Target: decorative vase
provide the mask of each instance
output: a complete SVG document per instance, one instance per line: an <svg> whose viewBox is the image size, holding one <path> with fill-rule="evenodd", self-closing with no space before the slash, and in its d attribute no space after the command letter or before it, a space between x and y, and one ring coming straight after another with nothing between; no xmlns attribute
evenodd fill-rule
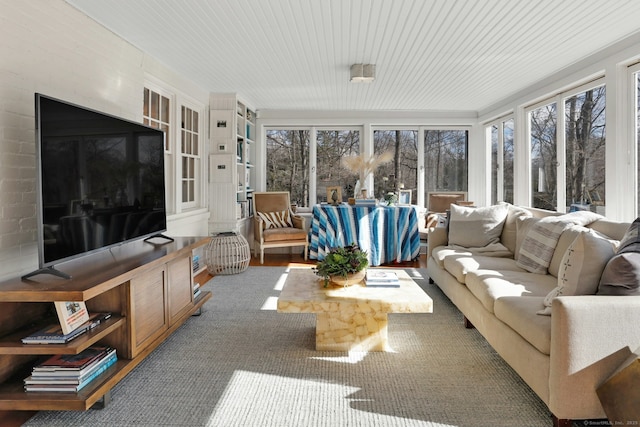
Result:
<svg viewBox="0 0 640 427"><path fill-rule="evenodd" d="M366 269L365 269L358 272L349 274L345 277L340 275L330 276L330 282L335 285L345 287L355 284L360 283L365 277L366 273Z"/></svg>
<svg viewBox="0 0 640 427"><path fill-rule="evenodd" d="M354 196L353 196L355 199L360 198L361 187L361 183L360 180L357 180L355 185L354 188Z"/></svg>

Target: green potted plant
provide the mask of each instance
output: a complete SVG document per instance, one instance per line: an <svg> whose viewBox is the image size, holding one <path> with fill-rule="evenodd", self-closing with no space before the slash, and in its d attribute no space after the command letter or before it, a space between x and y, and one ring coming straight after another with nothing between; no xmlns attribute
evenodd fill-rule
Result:
<svg viewBox="0 0 640 427"><path fill-rule="evenodd" d="M368 259L366 251L361 251L355 243L349 246L332 248L326 255L324 259L318 262L314 270L317 275L324 278L324 286L327 287L330 282L346 286L350 283L357 283L363 279L368 265Z"/></svg>

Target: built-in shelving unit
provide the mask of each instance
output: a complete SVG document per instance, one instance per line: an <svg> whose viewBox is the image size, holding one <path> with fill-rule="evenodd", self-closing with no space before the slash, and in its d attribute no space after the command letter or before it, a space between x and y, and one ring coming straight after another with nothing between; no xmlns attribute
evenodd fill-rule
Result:
<svg viewBox="0 0 640 427"><path fill-rule="evenodd" d="M211 295L210 291L202 291L194 298L194 275L203 274L201 267L194 271L193 254L209 242L208 238L188 237L158 246L140 241L126 244L108 251L99 252L64 264L64 271L73 277L68 280L46 275L35 276L32 280L24 281L18 278L0 283L0 396L0 410L87 410L97 403L104 402L111 389L194 313L198 312ZM77 393L25 392L23 380L42 356L57 354L77 354L92 345L98 343L116 348L118 361ZM57 320L51 313L52 301L84 301L90 312L112 312L112 318L66 344L23 344L20 339Z"/></svg>
<svg viewBox="0 0 640 427"><path fill-rule="evenodd" d="M210 98L210 185L210 207L211 215L208 230L212 233L231 231L238 231L250 241L250 218L252 214L252 195L255 185L254 165L256 153L256 117L255 110L235 94L212 94Z"/></svg>

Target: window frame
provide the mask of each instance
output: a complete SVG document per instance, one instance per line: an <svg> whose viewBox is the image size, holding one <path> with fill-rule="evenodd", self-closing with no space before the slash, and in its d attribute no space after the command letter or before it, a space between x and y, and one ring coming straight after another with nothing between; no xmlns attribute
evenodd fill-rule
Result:
<svg viewBox="0 0 640 427"><path fill-rule="evenodd" d="M183 212L207 207L206 188L206 178L203 161L208 151L208 133L205 120L209 107L168 85L151 78L146 78L143 83L142 104L142 119L143 123L148 117L144 115L144 90L147 89L169 99L170 104L168 130L165 137L169 140L165 145L165 164L166 208L169 215L178 214ZM198 126L199 134L199 165L194 168L194 176L195 186L194 191L195 201L182 202L182 152L181 148L182 138L181 111L182 106L198 112L199 120Z"/></svg>
<svg viewBox="0 0 640 427"><path fill-rule="evenodd" d="M545 98L535 103L528 105L524 108L526 136L525 141L526 162L528 170L527 193L528 207L533 205L531 154L531 112L541 107L555 103L556 105L556 178L557 176L556 189L557 194L556 203L556 211L562 213L566 212L566 139L566 128L565 121L566 113L565 104L566 100L574 96L603 85L607 91L605 76L601 76L579 85L568 88L551 96ZM605 100L605 130L607 126L606 110L607 112L606 98ZM606 153L607 138L605 133L605 157ZM607 173L605 168L605 178Z"/></svg>
<svg viewBox="0 0 640 427"><path fill-rule="evenodd" d="M490 164L491 169L487 178L490 183L492 182L493 170L493 161L492 163L493 147L492 128L497 127L497 164L496 189L496 203L505 201L504 177L505 171L504 161L505 159L504 155L505 131L505 122L512 121L512 129L513 161L515 166L516 152L516 122L514 113L510 113L483 124L484 129L485 143L486 148L489 154ZM489 199L493 204L493 187L490 187L488 194ZM515 200L515 173L514 173L512 185Z"/></svg>

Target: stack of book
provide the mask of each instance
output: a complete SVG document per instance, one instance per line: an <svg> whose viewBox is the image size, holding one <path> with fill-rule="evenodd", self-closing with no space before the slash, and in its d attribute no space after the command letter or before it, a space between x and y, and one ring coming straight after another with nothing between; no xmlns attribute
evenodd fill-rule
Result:
<svg viewBox="0 0 640 427"><path fill-rule="evenodd" d="M400 283L398 277L396 273L392 271L380 270L372 269L368 269L365 278L365 285L368 287L399 287Z"/></svg>
<svg viewBox="0 0 640 427"><path fill-rule="evenodd" d="M117 361L116 349L105 346L92 346L78 354L72 355L56 355L51 357L33 368L30 376L24 379L24 389L29 392L77 392L90 383Z"/></svg>
<svg viewBox="0 0 640 427"><path fill-rule="evenodd" d="M194 253L192 260L192 269L193 273L197 273L200 269L200 256L195 254Z"/></svg>
<svg viewBox="0 0 640 427"><path fill-rule="evenodd" d="M355 201L355 205L358 206L376 206L377 204L377 200L375 199L360 199L356 198Z"/></svg>
<svg viewBox="0 0 640 427"><path fill-rule="evenodd" d="M201 288L199 283L197 282L195 282L193 286L193 295L194 301L201 293Z"/></svg>
<svg viewBox="0 0 640 427"><path fill-rule="evenodd" d="M25 344L65 344L77 337L94 328L111 317L111 313L94 313L89 315L89 319L71 332L66 334L64 333L60 324L54 324L37 331L21 340Z"/></svg>

